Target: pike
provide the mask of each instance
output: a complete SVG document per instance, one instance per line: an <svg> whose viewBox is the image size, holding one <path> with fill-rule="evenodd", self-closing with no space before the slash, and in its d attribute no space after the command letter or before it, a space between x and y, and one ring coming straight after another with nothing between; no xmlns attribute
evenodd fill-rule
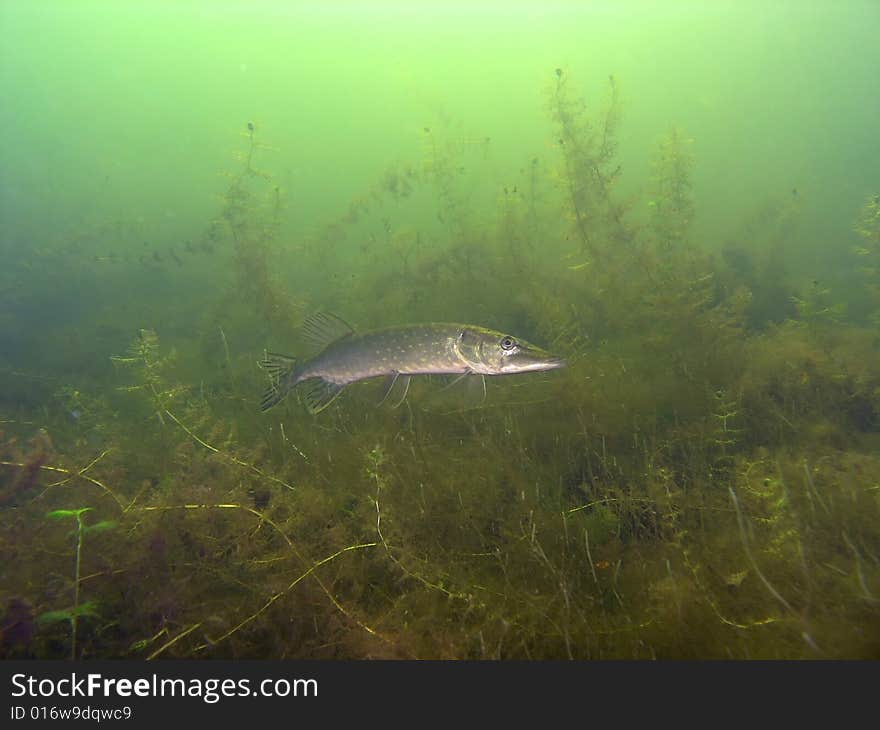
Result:
<svg viewBox="0 0 880 730"><path fill-rule="evenodd" d="M426 323L384 328L358 333L339 317L325 312L319 312L307 318L302 327L303 336L319 352L313 358L298 363L293 357L267 351L260 365L268 374L270 382L261 402L261 410L265 411L276 405L296 387L310 413L316 414L328 407L349 383L381 376L387 377L382 401L387 399L396 383L402 382L403 394L395 405L399 406L406 397L411 377L415 375L457 375L455 382L468 375L490 376L556 369L565 366L565 361L522 339L497 331L473 325L450 323Z"/></svg>

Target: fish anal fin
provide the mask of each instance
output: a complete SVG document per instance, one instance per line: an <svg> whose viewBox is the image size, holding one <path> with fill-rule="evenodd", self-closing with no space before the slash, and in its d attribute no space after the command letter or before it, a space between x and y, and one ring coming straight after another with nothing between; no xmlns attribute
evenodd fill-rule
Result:
<svg viewBox="0 0 880 730"><path fill-rule="evenodd" d="M304 321L301 328L301 334L306 343L317 351L323 350L331 343L352 335L355 331L350 325L339 317L328 312L319 311L308 316Z"/></svg>
<svg viewBox="0 0 880 730"><path fill-rule="evenodd" d="M314 415L327 408L341 393L346 385L333 383L318 377L303 380L297 387L301 399L310 413Z"/></svg>

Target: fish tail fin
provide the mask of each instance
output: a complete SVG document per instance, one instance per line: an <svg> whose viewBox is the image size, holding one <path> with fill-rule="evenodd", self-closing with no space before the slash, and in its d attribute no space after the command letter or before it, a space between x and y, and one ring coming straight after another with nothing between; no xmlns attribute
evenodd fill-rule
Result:
<svg viewBox="0 0 880 730"><path fill-rule="evenodd" d="M265 370L269 378L269 384L264 392L259 409L265 412L277 404L284 398L291 388L296 362L295 358L277 353L265 351L263 360L259 362L260 367Z"/></svg>

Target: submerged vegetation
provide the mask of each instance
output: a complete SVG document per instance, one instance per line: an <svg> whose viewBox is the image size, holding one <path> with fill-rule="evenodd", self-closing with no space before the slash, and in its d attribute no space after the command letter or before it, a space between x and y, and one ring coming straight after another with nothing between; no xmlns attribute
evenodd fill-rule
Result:
<svg viewBox="0 0 880 730"><path fill-rule="evenodd" d="M880 292L880 204L874 195L855 218L854 265L863 271L865 311L850 314L829 288L787 275L785 253L797 245L799 202L794 196L764 204L724 241L695 241L691 172L700 160L685 132L672 129L661 138L643 195L619 195L618 129L622 116L620 83L610 77L604 103L594 109L582 99L568 69L556 69L546 91L554 151L544 159L525 150L519 178L500 185L494 211L473 203L465 177L485 156L491 138L444 137L444 126L424 128L424 160L396 163L323 230L290 242L281 233L289 202L270 172L272 152L251 123L215 219L185 243L141 251L140 241L113 253L116 276L136 281L170 267L176 280L210 281L193 289L192 309L167 313L148 286L133 285L128 309L69 322L56 335L62 359L29 372L21 366L29 342L16 323L0 314L0 336L19 343L0 364L0 546L4 555L0 610L0 652L4 657L277 658L380 657L454 658L880 657ZM256 364L264 347L297 351L296 327L308 311L328 307L366 327L429 320L467 321L514 331L568 358L566 371L492 379L486 402L475 408L431 382L415 383L401 408L376 407L377 388L357 385L314 418L291 398L269 414L258 413L264 382ZM87 269L105 267L107 235L53 252L113 294L119 287ZM28 301L10 285L6 312L22 311Z"/></svg>

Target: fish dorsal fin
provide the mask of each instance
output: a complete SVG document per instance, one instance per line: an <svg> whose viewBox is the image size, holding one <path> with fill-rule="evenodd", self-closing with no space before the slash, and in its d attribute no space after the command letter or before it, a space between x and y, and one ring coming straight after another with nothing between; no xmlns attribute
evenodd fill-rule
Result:
<svg viewBox="0 0 880 730"><path fill-rule="evenodd" d="M344 388L344 385L335 384L318 377L313 377L305 380L300 383L298 387L299 394L307 409L313 415L318 413L326 408L337 398Z"/></svg>
<svg viewBox="0 0 880 730"><path fill-rule="evenodd" d="M339 317L331 313L320 311L310 315L305 319L301 328L302 338L317 351L321 351L333 342L352 335L355 331L351 326Z"/></svg>

